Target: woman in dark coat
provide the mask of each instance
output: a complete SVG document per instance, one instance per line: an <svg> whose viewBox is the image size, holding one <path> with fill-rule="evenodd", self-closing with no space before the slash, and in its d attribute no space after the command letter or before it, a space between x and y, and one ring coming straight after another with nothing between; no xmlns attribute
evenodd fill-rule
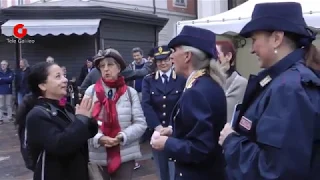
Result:
<svg viewBox="0 0 320 180"><path fill-rule="evenodd" d="M313 71L320 71L320 54L312 43L317 35L309 29L303 17L301 4L294 2L257 3L252 14L252 19L243 28L240 33L243 37L252 39L252 52L258 56L260 67L264 69L256 75L250 75L243 102L232 123L227 123L221 132L219 143L223 147L226 164L225 170L229 180L318 180L320 176L320 135L319 131L320 127L319 119L320 109L320 80Z"/></svg>
<svg viewBox="0 0 320 180"><path fill-rule="evenodd" d="M69 105L63 106L59 105L59 100L67 94L67 80L63 75L62 69L56 64L42 62L33 66L28 78L28 82L32 95L26 96L18 111L17 118L17 123L19 126L19 133L20 139L23 139L25 126L27 134L25 138L31 153L36 162L34 169L34 180L88 180L88 149L87 140L93 137L97 132L97 123L91 118L90 111L92 100L87 98L82 100L81 104L77 106L75 110Z"/></svg>

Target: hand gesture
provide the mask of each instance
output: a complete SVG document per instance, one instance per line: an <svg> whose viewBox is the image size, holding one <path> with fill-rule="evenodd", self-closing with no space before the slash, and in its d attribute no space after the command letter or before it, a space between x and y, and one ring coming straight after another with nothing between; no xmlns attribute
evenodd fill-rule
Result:
<svg viewBox="0 0 320 180"><path fill-rule="evenodd" d="M163 136L171 136L173 131L171 127L165 127L160 130L160 135Z"/></svg>
<svg viewBox="0 0 320 180"><path fill-rule="evenodd" d="M78 114L83 115L87 117L91 118L92 116L90 111L92 106L92 99L90 98L85 98L83 99L82 99L81 103L76 105L75 113L76 115Z"/></svg>
<svg viewBox="0 0 320 180"><path fill-rule="evenodd" d="M156 131L160 132L163 127L162 125L157 125L159 126L155 127L155 131Z"/></svg>
<svg viewBox="0 0 320 180"><path fill-rule="evenodd" d="M220 133L219 142L220 145L222 146L227 136L232 133L235 132L232 128L231 124L230 123L226 123L223 129Z"/></svg>
<svg viewBox="0 0 320 180"><path fill-rule="evenodd" d="M163 150L166 142L168 138L167 136L162 136L158 137L159 138L153 140L151 145L153 149L159 150Z"/></svg>
<svg viewBox="0 0 320 180"><path fill-rule="evenodd" d="M119 144L119 140L116 138L112 138L108 136L102 136L99 140L99 144L106 147L111 147L115 146Z"/></svg>

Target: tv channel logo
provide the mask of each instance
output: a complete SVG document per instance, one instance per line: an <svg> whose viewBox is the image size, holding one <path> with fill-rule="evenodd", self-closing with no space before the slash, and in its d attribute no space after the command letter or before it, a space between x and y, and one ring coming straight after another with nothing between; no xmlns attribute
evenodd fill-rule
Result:
<svg viewBox="0 0 320 180"><path fill-rule="evenodd" d="M15 25L13 29L13 33L14 37L19 38L17 39L21 39L24 38L27 34L28 31L27 28L24 27L24 24L19 24Z"/></svg>
<svg viewBox="0 0 320 180"><path fill-rule="evenodd" d="M25 28L24 24L18 24L13 27L13 36L16 38L7 38L7 42L10 43L17 43L24 44L28 43L31 44L35 43L35 40L29 39L27 39L23 38L27 35L28 31L26 27Z"/></svg>

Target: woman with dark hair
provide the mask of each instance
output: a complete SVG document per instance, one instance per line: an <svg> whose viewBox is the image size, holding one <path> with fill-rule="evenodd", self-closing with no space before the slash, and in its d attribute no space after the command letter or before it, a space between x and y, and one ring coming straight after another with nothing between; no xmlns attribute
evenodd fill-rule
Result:
<svg viewBox="0 0 320 180"><path fill-rule="evenodd" d="M319 54L312 43L317 35L310 30L303 17L301 4L293 2L258 3L253 10L251 21L246 24L239 34L252 40L252 50L259 58L260 67L265 69L258 74L250 76L241 108L232 124L227 123L220 134L219 144L223 147L226 164L226 172L228 179L247 180L315 180L320 178L320 136L319 132L320 126L319 120L320 108L320 80L313 71L319 70L320 58Z"/></svg>
<svg viewBox="0 0 320 180"><path fill-rule="evenodd" d="M218 58L219 62L227 76L225 87L225 92L227 100L227 122L231 122L234 109L236 105L242 102L243 97L247 84L247 80L238 73L235 68L236 55L236 51L233 45L230 41L216 41L216 46L218 54Z"/></svg>
<svg viewBox="0 0 320 180"><path fill-rule="evenodd" d="M25 97L17 112L17 122L20 140L28 145L33 161L36 162L34 166L34 180L60 180L67 179L88 180L88 155L87 140L94 136L97 132L97 124L91 117L90 110L92 101L89 97L82 100L81 104L76 106L76 109L68 105L64 106L59 105L59 100L67 94L67 80L64 76L61 67L53 63L42 62L32 66L28 79L28 84L32 94Z"/></svg>

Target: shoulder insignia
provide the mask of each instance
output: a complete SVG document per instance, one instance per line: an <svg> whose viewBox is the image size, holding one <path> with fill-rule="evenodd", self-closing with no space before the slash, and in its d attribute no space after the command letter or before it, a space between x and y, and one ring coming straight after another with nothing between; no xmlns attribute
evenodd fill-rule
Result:
<svg viewBox="0 0 320 180"><path fill-rule="evenodd" d="M200 70L199 70L192 74L192 75L188 80L186 83L185 90L191 88L195 83L197 79L198 78L202 76L206 73L206 70L204 69Z"/></svg>
<svg viewBox="0 0 320 180"><path fill-rule="evenodd" d="M159 71L156 71L155 74L155 80L159 79L159 75L160 77L159 73L160 75Z"/></svg>
<svg viewBox="0 0 320 180"><path fill-rule="evenodd" d="M146 75L145 78L150 78L154 76L155 74L155 72L153 72L151 73Z"/></svg>
<svg viewBox="0 0 320 180"><path fill-rule="evenodd" d="M145 77L151 76L155 74L154 72L151 73L146 75Z"/></svg>
<svg viewBox="0 0 320 180"><path fill-rule="evenodd" d="M177 75L175 71L173 69L172 72L172 78L175 79L177 78Z"/></svg>

